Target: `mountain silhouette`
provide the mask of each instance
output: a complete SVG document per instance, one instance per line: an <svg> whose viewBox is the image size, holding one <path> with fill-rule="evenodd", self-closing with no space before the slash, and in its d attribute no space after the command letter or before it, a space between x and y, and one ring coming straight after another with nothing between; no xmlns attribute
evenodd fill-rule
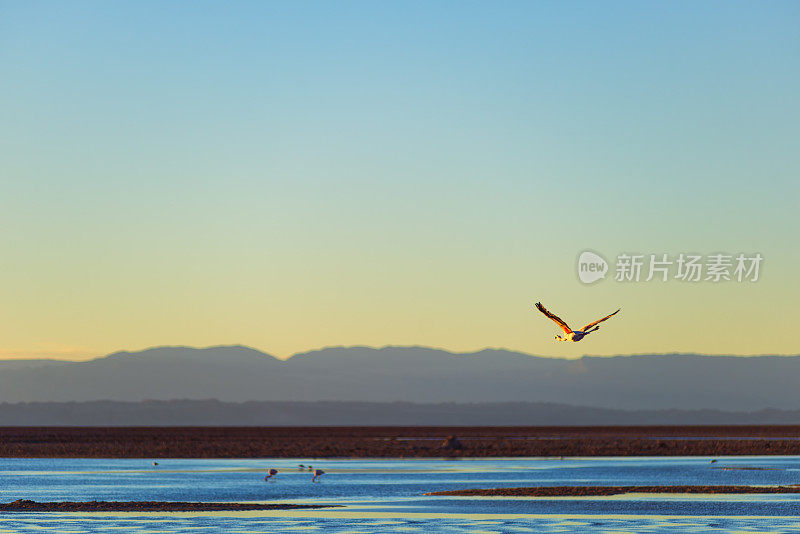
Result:
<svg viewBox="0 0 800 534"><path fill-rule="evenodd" d="M427 404L404 402L382 403L356 402L260 402L228 403L215 400L172 400L132 402L108 401L0 404L0 427L19 426L421 426L555 426L578 425L780 425L800 423L800 410L777 410L769 409L747 412L712 410L625 410L546 403L443 403Z"/></svg>
<svg viewBox="0 0 800 534"><path fill-rule="evenodd" d="M800 409L800 392L796 386L796 377L800 376L800 356L712 356L692 354L658 354L567 359L536 356L500 349L487 349L472 353L456 353L425 347L333 347L297 354L284 361L243 345L205 348L159 347L137 352L119 352L85 362L29 360L0 361L0 402L76 402L101 400L126 401L189 399L215 399L226 402L265 401L314 401L448 403L494 403L517 402L550 403L627 410L708 409L734 411L751 411L769 408L788 410Z"/></svg>

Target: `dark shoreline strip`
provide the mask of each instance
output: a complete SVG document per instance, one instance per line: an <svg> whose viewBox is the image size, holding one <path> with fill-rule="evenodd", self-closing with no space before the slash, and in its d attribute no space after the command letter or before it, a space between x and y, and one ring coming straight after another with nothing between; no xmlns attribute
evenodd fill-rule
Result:
<svg viewBox="0 0 800 534"><path fill-rule="evenodd" d="M183 512L210 511L280 510L310 509L340 507L337 505L308 505L286 504L268 504L225 502L195 502L125 501L51 502L41 502L21 499L10 503L0 503L0 511L41 512Z"/></svg>
<svg viewBox="0 0 800 534"><path fill-rule="evenodd" d="M433 496L538 496L542 497L565 496L606 496L630 493L699 494L763 494L800 493L800 484L791 486L571 486L474 489L432 492L423 494Z"/></svg>
<svg viewBox="0 0 800 534"><path fill-rule="evenodd" d="M141 458L149 460L171 458L360 458L523 457L700 456L770 455L785 456L800 455L800 426L598 427L0 427L0 458Z"/></svg>

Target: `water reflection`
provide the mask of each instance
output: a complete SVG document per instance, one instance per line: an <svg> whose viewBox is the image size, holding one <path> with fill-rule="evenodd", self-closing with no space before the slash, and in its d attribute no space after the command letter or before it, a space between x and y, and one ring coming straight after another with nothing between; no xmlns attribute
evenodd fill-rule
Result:
<svg viewBox="0 0 800 534"><path fill-rule="evenodd" d="M691 532L756 530L770 532L800 532L800 494L723 495L635 494L596 497L506 498L426 497L424 492L474 488L573 485L782 485L799 483L800 457L720 457L712 464L709 458L618 458L410 460L292 459L270 460L227 460L159 459L156 467L151 460L67 459L0 459L0 500L7 502L22 498L44 501L133 500L265 502L345 504L345 509L190 513L5 513L0 520L0 534L39 532L114 532L122 528L135 532L271 532L280 531L369 532L438 531L505 532L610 532L614 531ZM320 483L311 483L311 472L298 469L299 463L325 469L327 473ZM264 483L263 476L269 467L280 470L274 482Z"/></svg>

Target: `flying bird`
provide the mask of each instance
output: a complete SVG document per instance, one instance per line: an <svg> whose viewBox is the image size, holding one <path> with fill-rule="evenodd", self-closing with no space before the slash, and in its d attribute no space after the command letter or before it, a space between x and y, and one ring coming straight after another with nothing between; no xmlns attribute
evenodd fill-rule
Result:
<svg viewBox="0 0 800 534"><path fill-rule="evenodd" d="M312 478L312 482L316 482L319 477L325 473L326 472L321 469L316 469Z"/></svg>
<svg viewBox="0 0 800 534"><path fill-rule="evenodd" d="M581 340L587 335L599 329L597 325L613 316L619 312L621 308L610 314L596 321L590 323L586 325L579 330L572 330L562 319L550 312L538 301L535 305L537 309L550 319L557 323L566 335L562 337L561 335L556 335L555 338L561 341L568 341L577 342Z"/></svg>
<svg viewBox="0 0 800 534"><path fill-rule="evenodd" d="M280 471L276 470L278 469L272 468L271 469L270 468L266 477L265 475L265 481L269 481L269 479L275 476Z"/></svg>

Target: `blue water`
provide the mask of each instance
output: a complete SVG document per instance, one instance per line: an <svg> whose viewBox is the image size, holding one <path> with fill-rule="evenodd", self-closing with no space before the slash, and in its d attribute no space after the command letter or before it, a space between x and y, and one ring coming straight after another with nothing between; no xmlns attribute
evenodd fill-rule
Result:
<svg viewBox="0 0 800 534"><path fill-rule="evenodd" d="M344 508L308 510L187 513L6 513L0 515L0 534L39 532L118 532L121 528L134 532L240 533L317 531L322 532L666 532L800 532L800 494L722 495L670 495L634 494L608 497L508 498L430 497L424 492L472 488L573 485L767 485L800 483L800 457L723 457L711 464L709 458L620 458L409 460L226 460L160 459L157 468L148 460L94 459L0 459L0 501L7 502L22 498L40 501L118 500L275 502L341 504ZM300 463L327 471L319 483L311 483L311 472L297 469ZM265 471L272 467L281 470L271 483L264 482Z"/></svg>

